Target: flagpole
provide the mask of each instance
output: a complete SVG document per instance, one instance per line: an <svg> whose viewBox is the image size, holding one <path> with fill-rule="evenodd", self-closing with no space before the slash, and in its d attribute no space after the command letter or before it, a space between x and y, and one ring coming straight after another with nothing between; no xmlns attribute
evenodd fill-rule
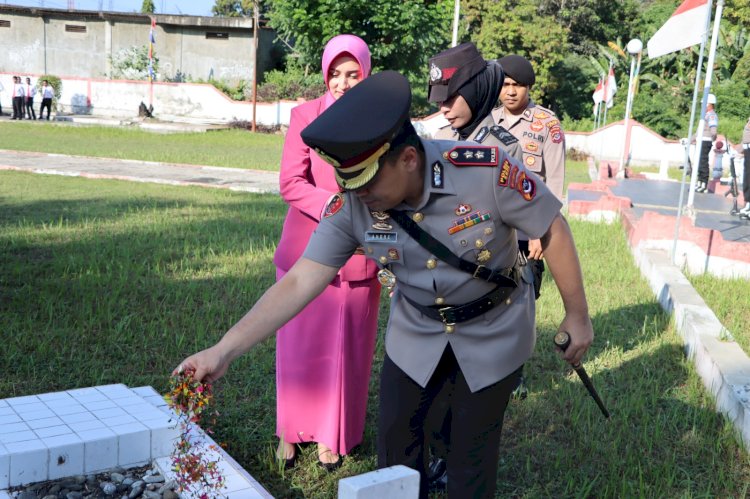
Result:
<svg viewBox="0 0 750 499"><path fill-rule="evenodd" d="M612 69L613 63L612 59L610 56L609 61L608 71L605 79L604 90L604 98L602 102L604 106L603 119L603 125L601 125L601 129L607 126L607 120L609 85L609 75ZM600 133L599 142L599 152L598 163L601 163L603 158L603 133ZM599 168L599 164L597 164L597 168Z"/></svg>
<svg viewBox="0 0 750 499"><path fill-rule="evenodd" d="M679 236L679 230L683 208L683 204L685 189L685 182L689 166L689 152L692 139L693 127L698 93L703 60L710 24L712 6L713 2L709 0L706 15L704 33L702 38L694 85L688 134L685 146L683 164L683 170L682 179L680 185L680 192L672 249L672 263L676 265L676 259L677 243Z"/></svg>
<svg viewBox="0 0 750 499"><path fill-rule="evenodd" d="M452 30L452 38L451 47L457 46L458 32L458 27L460 12L460 0L454 0L454 14Z"/></svg>
<svg viewBox="0 0 750 499"><path fill-rule="evenodd" d="M696 166L692 169L692 173L686 210L692 219L695 215L694 204L695 186L697 179L697 174L701 150L704 145L702 139L705 126L705 117L708 95L710 92L714 61L718 41L719 29L724 2L724 0L718 0L713 29L708 59L702 100L701 109L701 117L696 134L696 148L693 164Z"/></svg>
<svg viewBox="0 0 750 499"><path fill-rule="evenodd" d="M623 148L620 159L619 168L617 175L619 177L625 177L625 163L628 157L630 146L630 117L632 110L632 106L634 98L635 85L635 81L637 77L636 69L636 54L640 65L640 58L643 47L642 43L639 39L635 38L628 42L626 47L631 56L631 63L627 98L626 102L624 140Z"/></svg>
<svg viewBox="0 0 750 499"><path fill-rule="evenodd" d="M609 67L604 88L604 111L603 126L606 126L607 122L608 100L609 86L609 74L611 71L613 66L613 62L611 58L609 58Z"/></svg>

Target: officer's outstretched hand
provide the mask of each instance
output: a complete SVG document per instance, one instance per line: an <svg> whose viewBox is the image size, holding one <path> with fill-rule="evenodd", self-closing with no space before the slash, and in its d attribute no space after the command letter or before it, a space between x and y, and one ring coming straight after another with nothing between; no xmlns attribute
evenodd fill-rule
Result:
<svg viewBox="0 0 750 499"><path fill-rule="evenodd" d="M594 335L593 328L589 315L584 315L580 316L567 313L558 330L568 332L570 336L570 344L566 351L561 353L562 358L569 363L574 364L581 362L586 352L593 341Z"/></svg>
<svg viewBox="0 0 750 499"><path fill-rule="evenodd" d="M207 349L192 355L183 360L173 372L175 374L185 371L193 371L195 380L205 383L210 383L215 381L225 374L229 366L229 361L221 351L217 344Z"/></svg>

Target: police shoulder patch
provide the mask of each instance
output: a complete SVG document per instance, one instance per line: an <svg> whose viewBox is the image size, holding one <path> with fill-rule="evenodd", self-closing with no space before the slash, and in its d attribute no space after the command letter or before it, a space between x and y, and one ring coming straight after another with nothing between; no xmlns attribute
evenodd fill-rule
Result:
<svg viewBox="0 0 750 499"><path fill-rule="evenodd" d="M510 146L514 143L518 142L518 139L514 136L505 128L499 125L495 125L490 128L490 133L506 146Z"/></svg>
<svg viewBox="0 0 750 499"><path fill-rule="evenodd" d="M455 166L498 166L498 146L457 146L452 149L443 153L443 157Z"/></svg>
<svg viewBox="0 0 750 499"><path fill-rule="evenodd" d="M327 218L332 216L336 214L343 207L345 203L345 197L340 193L335 193L331 198L326 206L323 214L323 218Z"/></svg>
<svg viewBox="0 0 750 499"><path fill-rule="evenodd" d="M512 165L510 161L505 158L499 172L497 186L509 188L517 192L527 201L531 201L536 196L536 185L534 180L531 175L527 175L526 171L516 166Z"/></svg>

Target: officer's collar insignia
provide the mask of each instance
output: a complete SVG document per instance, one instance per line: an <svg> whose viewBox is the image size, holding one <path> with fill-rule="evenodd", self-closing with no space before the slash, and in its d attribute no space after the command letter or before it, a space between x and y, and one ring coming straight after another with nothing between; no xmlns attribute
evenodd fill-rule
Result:
<svg viewBox="0 0 750 499"><path fill-rule="evenodd" d="M498 146L457 146L447 153L446 159L456 166L498 166Z"/></svg>
<svg viewBox="0 0 750 499"><path fill-rule="evenodd" d="M532 111L531 110L527 108L523 113L523 116L528 119L531 119L532 115Z"/></svg>
<svg viewBox="0 0 750 499"><path fill-rule="evenodd" d="M443 188L444 183L443 182L443 165L439 161L435 161L432 165L431 170L431 184L433 188Z"/></svg>
<svg viewBox="0 0 750 499"><path fill-rule="evenodd" d="M326 206L324 211L323 218L326 218L334 215L344 206L345 202L345 197L340 193L336 193L330 200Z"/></svg>
<svg viewBox="0 0 750 499"><path fill-rule="evenodd" d="M474 141L478 143L482 143L488 135L489 132L487 127L482 127L477 134L474 139Z"/></svg>
<svg viewBox="0 0 750 499"><path fill-rule="evenodd" d="M388 223L390 216L387 212L377 211L371 211L371 216L375 219L375 223L372 224L372 228L377 230L384 231L392 230L393 226Z"/></svg>
<svg viewBox="0 0 750 499"><path fill-rule="evenodd" d="M471 205L463 203L462 203L458 205L458 206L454 211L457 216L461 216L465 215L471 211Z"/></svg>

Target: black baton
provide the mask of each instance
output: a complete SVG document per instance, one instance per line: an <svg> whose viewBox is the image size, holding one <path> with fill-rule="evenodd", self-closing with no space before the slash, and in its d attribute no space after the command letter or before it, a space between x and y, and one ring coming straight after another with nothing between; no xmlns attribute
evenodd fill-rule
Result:
<svg viewBox="0 0 750 499"><path fill-rule="evenodd" d="M578 375L592 397L600 409L605 418L611 417L593 385L591 380L585 369L580 362L571 365ZM553 339L555 345L562 350L564 353L570 344L570 336L566 331L561 331L556 334Z"/></svg>

